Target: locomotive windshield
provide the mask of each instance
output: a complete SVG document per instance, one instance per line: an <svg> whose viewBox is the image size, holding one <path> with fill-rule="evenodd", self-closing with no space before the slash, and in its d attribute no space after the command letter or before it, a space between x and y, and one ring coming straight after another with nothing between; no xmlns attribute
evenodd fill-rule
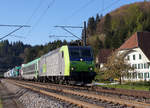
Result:
<svg viewBox="0 0 150 108"><path fill-rule="evenodd" d="M92 56L91 53L91 49L87 48L89 49L85 48L80 50L81 52L81 57L91 57Z"/></svg>
<svg viewBox="0 0 150 108"><path fill-rule="evenodd" d="M90 58L88 59L93 58L92 55L91 47L75 47L71 46L73 47L69 47L69 51L70 59L76 59L80 58L78 59L83 58Z"/></svg>

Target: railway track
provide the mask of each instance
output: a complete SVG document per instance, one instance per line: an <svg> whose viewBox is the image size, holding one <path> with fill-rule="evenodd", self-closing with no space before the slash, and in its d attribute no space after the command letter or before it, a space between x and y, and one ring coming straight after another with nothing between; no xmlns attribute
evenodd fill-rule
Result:
<svg viewBox="0 0 150 108"><path fill-rule="evenodd" d="M43 94L57 98L78 106L88 108L101 108L105 107L114 108L118 107L119 108L149 108L150 106L150 104L141 102L139 102L131 100L126 100L113 97L109 97L100 95L94 94L90 92L86 92L73 90L69 89L62 88L59 86L58 88L58 84L56 87L54 83L52 87L52 85L44 84L30 82L26 82L14 81L13 79L13 83L17 85L25 88L30 89L34 91L39 92ZM10 81L9 79L8 81Z"/></svg>
<svg viewBox="0 0 150 108"><path fill-rule="evenodd" d="M121 99L132 100L139 102L147 103L150 104L150 92L146 91L129 90L119 89L109 88L103 87L93 86L95 87L91 86L92 87L87 86L83 87L79 86L75 86L61 85L58 86L58 84L48 84L50 86L57 86L58 88L60 87L64 89L66 89L85 91L89 92L89 91L96 94L107 96L119 98ZM42 83L36 82L34 82L40 84ZM47 84L48 83L44 83L46 86ZM43 85L43 83L41 84Z"/></svg>
<svg viewBox="0 0 150 108"><path fill-rule="evenodd" d="M89 87L85 86L85 87L78 86L64 85L59 85L58 87L58 84L49 83L45 83L35 82L34 83L43 85L47 85L52 87L52 86L62 89L66 89L79 91L88 92L95 94L97 94L105 96L109 97L108 96L113 98L114 97L121 99L131 100L139 102L147 103L150 104L150 92L144 91L128 90L120 89L106 88L94 86L95 87L90 86L92 87L87 86Z"/></svg>

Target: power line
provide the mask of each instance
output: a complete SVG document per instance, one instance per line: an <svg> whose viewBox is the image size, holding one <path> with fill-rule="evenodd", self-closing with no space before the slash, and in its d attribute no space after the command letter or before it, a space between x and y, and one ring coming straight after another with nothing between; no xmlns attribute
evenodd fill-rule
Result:
<svg viewBox="0 0 150 108"><path fill-rule="evenodd" d="M49 38L58 37L72 37L74 36L69 36L65 35L67 36L63 35L49 35Z"/></svg>
<svg viewBox="0 0 150 108"><path fill-rule="evenodd" d="M35 14L41 6L43 4L43 0L40 0L40 1L37 7L36 7L31 15L25 24L28 24L31 20Z"/></svg>
<svg viewBox="0 0 150 108"><path fill-rule="evenodd" d="M18 27L16 29L4 36L0 38L0 40L1 40L9 36L20 29L24 27L29 27L31 26L23 25L0 25L1 26L7 27L5 26L10 27Z"/></svg>
<svg viewBox="0 0 150 108"><path fill-rule="evenodd" d="M103 6L101 10L98 12L96 13L102 13L107 10L107 9L111 7L118 2L122 1L120 0L116 0L116 1L111 3L111 4L104 8L105 3L104 0L102 2Z"/></svg>
<svg viewBox="0 0 150 108"><path fill-rule="evenodd" d="M0 26L7 27L29 27L31 26L25 25L8 25L0 24Z"/></svg>
<svg viewBox="0 0 150 108"><path fill-rule="evenodd" d="M101 9L98 13L103 13L100 11L104 11L103 12L109 8L111 7L118 2L122 1L120 0L115 0L117 1L113 2L105 8ZM103 1L103 3L104 3L104 2Z"/></svg>
<svg viewBox="0 0 150 108"><path fill-rule="evenodd" d="M74 34L70 31L67 29L65 28L84 28L80 26L53 26L55 27L59 27L67 32L73 36L79 39L79 40L83 40L82 39L78 37L78 36Z"/></svg>
<svg viewBox="0 0 150 108"><path fill-rule="evenodd" d="M29 31L27 34L27 35L31 33L35 28L36 26L37 28L37 26L47 12L50 7L53 6L54 2L55 4L55 0L51 0L53 1L50 1L47 7L44 11L36 22L33 26Z"/></svg>
<svg viewBox="0 0 150 108"><path fill-rule="evenodd" d="M34 10L31 15L25 23L25 24L29 24L29 23L32 19L35 14L41 6L43 4L43 0L40 0L39 4L37 6ZM25 33L23 28L22 34L26 34Z"/></svg>
<svg viewBox="0 0 150 108"><path fill-rule="evenodd" d="M86 46L86 21L84 21L84 27L78 26L53 26L55 27L59 27L67 32L73 36L77 38L81 41L83 42L83 46ZM70 31L67 29L65 28L81 28L79 29L83 28L82 29L84 28L84 34L83 38L79 38L78 36L74 34Z"/></svg>
<svg viewBox="0 0 150 108"><path fill-rule="evenodd" d="M81 10L89 5L95 0L89 0L86 4L83 5L82 7L79 8L71 14L69 17L67 17L67 19L64 20L70 20L72 16L73 17L74 15L77 14L78 12L81 12ZM69 18L69 19L68 19Z"/></svg>
<svg viewBox="0 0 150 108"><path fill-rule="evenodd" d="M84 28L80 26L53 26L55 27L59 27L72 28Z"/></svg>
<svg viewBox="0 0 150 108"><path fill-rule="evenodd" d="M13 37L25 39L27 38L19 35L9 35L11 36L15 36Z"/></svg>

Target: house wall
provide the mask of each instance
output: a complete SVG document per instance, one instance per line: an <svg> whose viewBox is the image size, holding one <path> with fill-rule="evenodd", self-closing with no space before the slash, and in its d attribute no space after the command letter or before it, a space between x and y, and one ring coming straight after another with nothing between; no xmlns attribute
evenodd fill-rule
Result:
<svg viewBox="0 0 150 108"><path fill-rule="evenodd" d="M128 73L130 73L128 77L123 78L123 80L139 81L141 80L144 81L144 80L149 81L150 79L150 66L148 58L147 58L140 48L134 48L136 49L129 50L125 58L126 59L128 64L130 64L133 68L134 66L134 71ZM126 51L124 50L125 51L120 51L122 52Z"/></svg>

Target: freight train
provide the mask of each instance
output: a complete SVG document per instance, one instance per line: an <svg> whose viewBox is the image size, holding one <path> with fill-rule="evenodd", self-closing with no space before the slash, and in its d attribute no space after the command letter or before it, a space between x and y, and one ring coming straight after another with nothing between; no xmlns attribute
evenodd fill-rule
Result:
<svg viewBox="0 0 150 108"><path fill-rule="evenodd" d="M92 49L90 46L69 46L65 45L55 50L51 51L44 55L26 64L22 64L20 69L19 67L18 72L20 72L16 75L22 79L29 80L31 80L46 82L63 83L69 84L86 83L91 83L93 79L95 76L94 67L94 63ZM14 75L12 74L10 74L13 69L5 73L4 72L4 77L14 77Z"/></svg>

